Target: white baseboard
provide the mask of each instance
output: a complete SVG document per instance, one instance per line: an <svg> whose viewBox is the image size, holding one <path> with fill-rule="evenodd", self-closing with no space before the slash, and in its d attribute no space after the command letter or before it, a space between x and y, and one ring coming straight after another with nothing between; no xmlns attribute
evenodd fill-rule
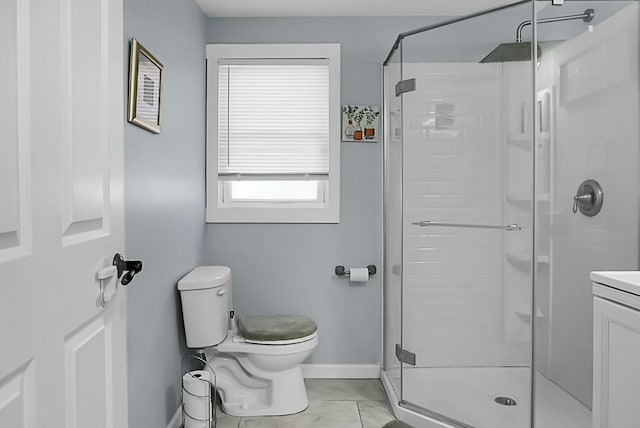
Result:
<svg viewBox="0 0 640 428"><path fill-rule="evenodd" d="M379 364L303 364L301 365L303 376L306 378L334 378L357 379L376 379L380 377L381 368Z"/></svg>
<svg viewBox="0 0 640 428"><path fill-rule="evenodd" d="M167 426L167 428L181 428L182 424L182 410L181 406L179 406L174 415Z"/></svg>

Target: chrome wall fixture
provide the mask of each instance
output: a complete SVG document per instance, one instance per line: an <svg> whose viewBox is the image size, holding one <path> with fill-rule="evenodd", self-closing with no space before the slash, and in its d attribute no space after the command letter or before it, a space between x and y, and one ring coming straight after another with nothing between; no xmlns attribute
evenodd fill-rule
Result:
<svg viewBox="0 0 640 428"><path fill-rule="evenodd" d="M539 19L536 23L541 24L559 22L575 20L582 19L586 24L592 22L595 15L595 9L587 9L581 14L569 15ZM523 38L522 33L524 28L532 24L532 20L528 20L521 23L518 27L516 33L516 42L521 43Z"/></svg>
<svg viewBox="0 0 640 428"><path fill-rule="evenodd" d="M576 193L573 197L573 213L577 213L579 211L584 215L590 217L597 215L600 211L603 205L604 192L601 186L596 180L589 179L581 183Z"/></svg>

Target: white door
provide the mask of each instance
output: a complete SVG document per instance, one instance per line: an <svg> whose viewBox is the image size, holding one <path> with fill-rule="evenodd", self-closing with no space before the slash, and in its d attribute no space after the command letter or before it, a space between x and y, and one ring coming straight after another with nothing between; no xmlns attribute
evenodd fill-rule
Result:
<svg viewBox="0 0 640 428"><path fill-rule="evenodd" d="M126 361L126 295L122 288L114 295L115 277L105 280L107 305L103 308L97 274L101 257L110 264L115 252L123 252L123 57L122 0L1 0L0 5L0 230L0 428L127 428Z"/></svg>

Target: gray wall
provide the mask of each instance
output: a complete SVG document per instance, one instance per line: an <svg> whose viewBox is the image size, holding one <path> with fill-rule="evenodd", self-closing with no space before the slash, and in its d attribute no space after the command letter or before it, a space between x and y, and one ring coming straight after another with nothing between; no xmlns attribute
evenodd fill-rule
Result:
<svg viewBox="0 0 640 428"><path fill-rule="evenodd" d="M348 280L334 277L333 270L336 265L363 267L372 263L381 266L381 217L382 143L342 143L341 219L339 224L208 224L206 228L205 259L207 264L229 265L232 269L234 305L239 314L299 313L312 317L319 325L319 344L308 363L346 363L365 364L381 362L381 274L376 275L365 285L349 285ZM352 17L348 18L216 18L208 20L207 43L340 43L342 51L341 90L343 104L381 105L381 64L398 33L436 21L435 17L377 18Z"/></svg>
<svg viewBox="0 0 640 428"><path fill-rule="evenodd" d="M128 288L129 425L133 428L161 428L166 426L179 405L181 378L181 361L185 350L179 300L175 289L177 279L202 261L204 226L204 121L205 91L204 54L206 19L193 1L157 0L125 0L124 38L127 44L125 63L128 67L128 40L134 37L164 64L161 135L154 135L130 124L125 124L126 236L127 257L144 260L144 270ZM129 73L124 71L125 83Z"/></svg>

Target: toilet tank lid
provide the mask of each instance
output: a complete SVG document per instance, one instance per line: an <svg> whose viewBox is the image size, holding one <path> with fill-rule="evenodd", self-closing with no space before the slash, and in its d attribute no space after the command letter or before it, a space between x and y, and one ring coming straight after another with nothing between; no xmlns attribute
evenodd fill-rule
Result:
<svg viewBox="0 0 640 428"><path fill-rule="evenodd" d="M225 266L199 266L191 271L178 281L178 290L194 290L214 288L224 285L230 280L231 274L230 268Z"/></svg>

